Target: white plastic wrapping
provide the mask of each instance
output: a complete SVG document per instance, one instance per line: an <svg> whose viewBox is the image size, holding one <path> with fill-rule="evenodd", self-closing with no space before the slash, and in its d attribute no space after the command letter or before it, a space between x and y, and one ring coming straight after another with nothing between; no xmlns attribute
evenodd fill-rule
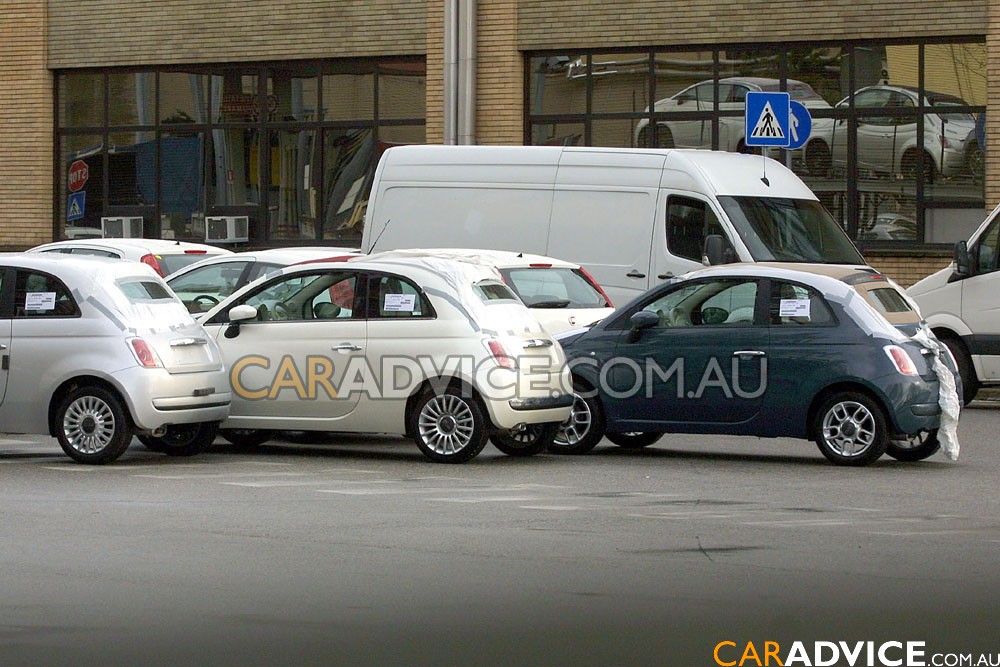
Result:
<svg viewBox="0 0 1000 667"><path fill-rule="evenodd" d="M943 344L930 336L924 328L920 328L912 338L916 341L935 352L932 369L938 377L939 385L939 403L942 411L938 433L938 439L942 450L947 457L952 460L957 460L960 449L957 433L957 426L960 414L961 406L953 373L942 361L941 356L945 352Z"/></svg>

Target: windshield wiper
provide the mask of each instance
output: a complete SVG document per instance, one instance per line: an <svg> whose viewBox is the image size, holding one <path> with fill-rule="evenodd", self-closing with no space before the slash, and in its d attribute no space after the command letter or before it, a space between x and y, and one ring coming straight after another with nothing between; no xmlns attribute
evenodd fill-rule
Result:
<svg viewBox="0 0 1000 667"><path fill-rule="evenodd" d="M546 309L564 308L570 305L571 301L567 299L563 300L559 300L541 301L530 304L529 308L548 308Z"/></svg>

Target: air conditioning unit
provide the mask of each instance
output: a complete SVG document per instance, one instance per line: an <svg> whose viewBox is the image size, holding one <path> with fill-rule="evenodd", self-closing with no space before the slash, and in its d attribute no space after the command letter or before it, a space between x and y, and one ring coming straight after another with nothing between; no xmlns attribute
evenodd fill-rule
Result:
<svg viewBox="0 0 1000 667"><path fill-rule="evenodd" d="M132 217L101 217L102 236L106 238L143 238L144 219L140 216Z"/></svg>
<svg viewBox="0 0 1000 667"><path fill-rule="evenodd" d="M206 242L223 243L248 241L249 221L248 216L205 216Z"/></svg>

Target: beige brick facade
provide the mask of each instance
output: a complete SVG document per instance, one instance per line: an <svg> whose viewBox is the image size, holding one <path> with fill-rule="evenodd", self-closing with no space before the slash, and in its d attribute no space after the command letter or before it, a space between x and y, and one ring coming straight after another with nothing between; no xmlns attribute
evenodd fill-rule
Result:
<svg viewBox="0 0 1000 667"><path fill-rule="evenodd" d="M0 171L0 248L26 247L52 239L52 170L53 136L52 110L53 106L52 78L46 69L46 10L43 2L0 0L4 45L0 57Z"/></svg>
<svg viewBox="0 0 1000 667"><path fill-rule="evenodd" d="M426 140L433 144L442 141L443 0L381 0L334 2L311 0L171 0L132 1L118 0L0 0L5 45L0 57L0 144L5 158L0 162L0 248L24 247L50 239L52 227L53 170L52 70L86 67L198 64L424 54L427 63L426 108ZM972 0L885 1L832 3L825 0L783 0L753 4L742 0L642 0L614 3L591 0L493 0L478 3L478 51L476 137L478 144L523 144L524 51L530 50L854 39L894 37L987 36L988 116L1000 118L1000 3ZM948 257L869 253L872 263L907 285L946 263ZM1000 173L993 159L987 167L986 205L1000 201ZM988 127L989 145L1000 146L1000 122Z"/></svg>

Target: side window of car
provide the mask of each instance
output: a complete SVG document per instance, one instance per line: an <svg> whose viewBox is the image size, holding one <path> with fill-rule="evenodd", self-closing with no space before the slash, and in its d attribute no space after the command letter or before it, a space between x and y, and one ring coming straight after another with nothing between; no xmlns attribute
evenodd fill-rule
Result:
<svg viewBox="0 0 1000 667"><path fill-rule="evenodd" d="M421 292L417 287L409 281L400 277L391 275L376 275L371 277L369 292L372 298L378 299L371 306L370 310L372 317L383 318L412 318L433 317L433 313Z"/></svg>
<svg viewBox="0 0 1000 667"><path fill-rule="evenodd" d="M44 273L27 270L18 270L15 284L15 318L61 317L75 317L80 315L79 308L66 287L59 279Z"/></svg>
<svg viewBox="0 0 1000 667"><path fill-rule="evenodd" d="M997 257L1000 238L1000 216L997 216L979 238L972 252L976 264L975 273L980 274L992 273L998 269Z"/></svg>
<svg viewBox="0 0 1000 667"><path fill-rule="evenodd" d="M315 273L299 273L283 276L248 295L240 301L241 305L250 305L257 309L256 321L304 321L338 319L358 319L363 316L355 307L355 288L357 276L354 272L338 271L324 271Z"/></svg>
<svg viewBox="0 0 1000 667"><path fill-rule="evenodd" d="M753 324L758 285L757 280L720 278L688 285L672 291L644 307L644 311L653 312L659 317L659 328L681 328L707 326L749 326Z"/></svg>
<svg viewBox="0 0 1000 667"><path fill-rule="evenodd" d="M239 280L248 262L227 262L201 267L169 281L170 287L184 303L190 312L194 314L206 312L237 289L240 285Z"/></svg>
<svg viewBox="0 0 1000 667"><path fill-rule="evenodd" d="M769 303L769 321L772 326L825 326L834 325L836 321L829 306L819 293L811 288L791 283L773 280Z"/></svg>
<svg viewBox="0 0 1000 667"><path fill-rule="evenodd" d="M668 199L666 224L667 248L671 254L698 262L701 262L705 236L711 234L724 234L717 218L706 202L694 198L679 196L672 196Z"/></svg>
<svg viewBox="0 0 1000 667"><path fill-rule="evenodd" d="M114 252L100 249L88 248L73 248L66 251L72 254L94 256L120 259L121 255Z"/></svg>

